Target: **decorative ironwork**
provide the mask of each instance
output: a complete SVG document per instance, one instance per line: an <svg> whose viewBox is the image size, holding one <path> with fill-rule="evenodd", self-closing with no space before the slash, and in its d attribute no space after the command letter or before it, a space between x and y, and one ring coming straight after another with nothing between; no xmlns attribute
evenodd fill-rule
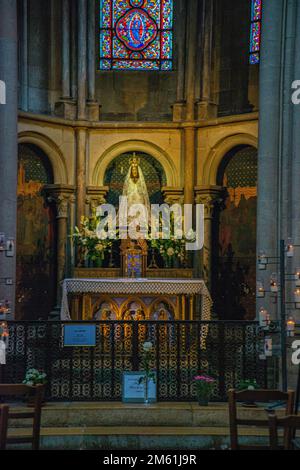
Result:
<svg viewBox="0 0 300 470"><path fill-rule="evenodd" d="M189 322L155 321L140 322L128 321L102 321L97 323L96 348L63 347L63 322L9 322L9 340L6 363L2 380L11 383L18 383L22 381L28 368L36 368L47 372L47 399L55 401L90 401L121 400L122 375L124 371L139 370L143 344L145 340L153 342L152 366L157 372L158 400L163 401L184 401L197 400L192 380L200 371L216 378L216 383L213 394L213 401L226 401L228 389L235 386L239 381L247 379L256 379L262 388L275 387L268 376L268 362L259 360L260 334L257 322ZM205 349L201 343L204 328L207 335Z"/></svg>

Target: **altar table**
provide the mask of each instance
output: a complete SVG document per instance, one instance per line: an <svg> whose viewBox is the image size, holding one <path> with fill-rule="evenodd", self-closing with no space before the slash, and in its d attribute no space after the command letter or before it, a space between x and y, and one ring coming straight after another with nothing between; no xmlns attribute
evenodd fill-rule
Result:
<svg viewBox="0 0 300 470"><path fill-rule="evenodd" d="M185 319L193 320L194 302L195 296L201 296L201 320L206 321L211 320L211 314L212 302L210 294L203 280L199 279L151 279L147 278L135 279L130 278L92 279L84 279L72 278L74 279L64 279L62 287L61 321L67 321L81 319L89 319L85 314L80 318L75 318L71 316L69 302L71 296L82 296L103 295L111 297L114 296L133 298L136 296L159 298L164 296L167 298L176 297L179 301L180 308L176 319L186 320Z"/></svg>

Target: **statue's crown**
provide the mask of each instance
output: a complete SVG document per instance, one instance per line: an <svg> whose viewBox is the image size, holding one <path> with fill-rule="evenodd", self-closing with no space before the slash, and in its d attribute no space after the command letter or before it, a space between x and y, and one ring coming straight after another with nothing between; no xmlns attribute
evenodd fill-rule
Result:
<svg viewBox="0 0 300 470"><path fill-rule="evenodd" d="M140 163L140 158L136 156L135 152L133 155L134 156L130 158L130 165L133 166L138 166Z"/></svg>

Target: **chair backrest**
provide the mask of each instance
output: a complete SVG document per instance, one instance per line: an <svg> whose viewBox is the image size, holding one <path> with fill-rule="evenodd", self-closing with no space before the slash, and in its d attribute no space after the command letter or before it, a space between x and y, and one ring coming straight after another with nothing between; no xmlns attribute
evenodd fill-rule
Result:
<svg viewBox="0 0 300 470"><path fill-rule="evenodd" d="M238 441L238 425L263 427L267 428L269 423L268 422L267 415L265 420L249 419L240 419L237 415L237 402L253 402L258 403L281 402L285 402L285 414L289 415L293 413L295 395L294 391L284 392L277 390L244 390L242 391L230 390L228 394L229 400L229 412L230 430L231 448L235 450L243 448L247 449L250 448L257 448L257 446L241 446Z"/></svg>
<svg viewBox="0 0 300 470"><path fill-rule="evenodd" d="M28 437L17 437L7 438L7 443L31 443L33 450L39 450L40 433L41 415L42 403L44 398L45 386L43 385L38 385L33 387L22 384L0 384L0 397L26 397L31 400L33 411L23 412L16 412L10 411L9 418L14 419L33 419L32 435Z"/></svg>
<svg viewBox="0 0 300 470"><path fill-rule="evenodd" d="M295 436L295 431L300 429L300 416L296 415L292 415L284 417L278 418L273 414L269 414L269 428L270 442L270 446L272 450L279 450L278 435L278 428L284 428L284 450L291 450L293 447L293 440Z"/></svg>
<svg viewBox="0 0 300 470"><path fill-rule="evenodd" d="M0 408L0 450L4 450L6 449L7 435L8 423L9 407L6 405L1 405Z"/></svg>

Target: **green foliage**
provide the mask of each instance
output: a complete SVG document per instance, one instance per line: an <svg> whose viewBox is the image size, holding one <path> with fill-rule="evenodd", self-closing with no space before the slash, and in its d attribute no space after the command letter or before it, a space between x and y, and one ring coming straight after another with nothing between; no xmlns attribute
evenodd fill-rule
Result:
<svg viewBox="0 0 300 470"><path fill-rule="evenodd" d="M236 387L239 391L246 390L253 390L261 388L255 379L247 379L239 382Z"/></svg>
<svg viewBox="0 0 300 470"><path fill-rule="evenodd" d="M46 373L38 371L37 369L31 368L33 369L28 369L26 373L25 378L22 383L25 384L29 386L32 386L46 384L47 380L46 381L47 376Z"/></svg>

